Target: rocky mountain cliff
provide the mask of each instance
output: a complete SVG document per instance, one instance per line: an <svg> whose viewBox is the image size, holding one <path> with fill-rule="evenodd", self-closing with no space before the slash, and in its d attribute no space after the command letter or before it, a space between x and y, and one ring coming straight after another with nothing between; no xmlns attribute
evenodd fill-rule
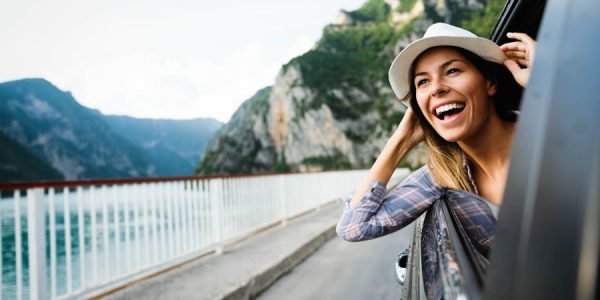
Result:
<svg viewBox="0 0 600 300"><path fill-rule="evenodd" d="M404 108L394 96L387 79L387 71L395 55L411 42L421 36L430 24L441 21L461 26L484 36L488 36L505 2L498 0L369 0L357 11L341 11L335 23L324 28L322 36L312 50L292 60L281 68L272 87L262 89L239 108L230 122L217 133L208 147L205 158L197 168L197 173L210 174L250 173L276 171L301 171L364 168L370 167L403 116ZM408 155L403 164L415 166L424 162L427 156L422 149Z"/></svg>

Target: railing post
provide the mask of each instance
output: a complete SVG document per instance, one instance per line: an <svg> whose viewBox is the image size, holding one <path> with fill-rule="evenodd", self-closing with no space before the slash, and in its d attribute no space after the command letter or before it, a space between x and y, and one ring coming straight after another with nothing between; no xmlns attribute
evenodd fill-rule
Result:
<svg viewBox="0 0 600 300"><path fill-rule="evenodd" d="M27 193L28 201L28 240L29 262L29 279L30 299L35 300L47 299L46 290L46 255L45 227L45 216L44 195L42 187L34 189L28 189Z"/></svg>
<svg viewBox="0 0 600 300"><path fill-rule="evenodd" d="M282 220L281 222L283 226L287 225L287 212L285 194L285 180L284 175L279 175L279 194L281 209L281 215Z"/></svg>
<svg viewBox="0 0 600 300"><path fill-rule="evenodd" d="M222 254L223 252L221 225L222 215L221 208L222 186L223 188L222 179L214 179L209 182L211 183L210 188L211 210L212 212L212 224L213 234L215 245L215 250L216 254Z"/></svg>

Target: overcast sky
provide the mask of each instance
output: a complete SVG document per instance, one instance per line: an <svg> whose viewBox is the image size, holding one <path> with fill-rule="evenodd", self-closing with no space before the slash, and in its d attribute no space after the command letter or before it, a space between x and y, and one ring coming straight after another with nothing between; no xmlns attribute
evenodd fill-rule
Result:
<svg viewBox="0 0 600 300"><path fill-rule="evenodd" d="M340 9L354 10L367 0L295 0L213 1L107 0L0 0L0 82L33 77L45 78L61 89L71 91L77 100L85 106L98 109L106 114L123 114L138 117L182 119L201 117L211 117L226 122L241 103L261 88L272 84L281 65L310 49L318 39L324 26L334 22Z"/></svg>

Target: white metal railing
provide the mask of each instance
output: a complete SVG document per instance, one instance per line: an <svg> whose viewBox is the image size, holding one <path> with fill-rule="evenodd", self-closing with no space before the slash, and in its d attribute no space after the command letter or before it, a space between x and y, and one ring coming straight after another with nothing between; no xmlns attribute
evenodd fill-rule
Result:
<svg viewBox="0 0 600 300"><path fill-rule="evenodd" d="M198 178L132 183L73 184L62 186L55 184L50 187L33 187L11 191L9 197L0 198L1 260L0 299L59 299L94 296L198 256L211 252L222 253L224 245L278 222L285 224L288 219L319 207L351 191L366 175L366 170L315 173L215 178ZM393 175L394 181L408 174L407 169L400 169Z"/></svg>

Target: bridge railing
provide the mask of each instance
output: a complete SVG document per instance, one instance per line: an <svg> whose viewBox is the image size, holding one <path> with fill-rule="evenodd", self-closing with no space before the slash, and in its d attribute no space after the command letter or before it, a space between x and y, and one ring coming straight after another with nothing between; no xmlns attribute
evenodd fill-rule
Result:
<svg viewBox="0 0 600 300"><path fill-rule="evenodd" d="M313 173L257 175L220 177L202 177L83 181L0 185L1 196L0 201L0 248L2 252L0 285L1 299L60 299L95 296L211 252L221 253L225 245L272 225L285 222L289 219L319 207L352 190L366 174L367 170ZM397 179L409 173L407 169L400 169L393 175Z"/></svg>

